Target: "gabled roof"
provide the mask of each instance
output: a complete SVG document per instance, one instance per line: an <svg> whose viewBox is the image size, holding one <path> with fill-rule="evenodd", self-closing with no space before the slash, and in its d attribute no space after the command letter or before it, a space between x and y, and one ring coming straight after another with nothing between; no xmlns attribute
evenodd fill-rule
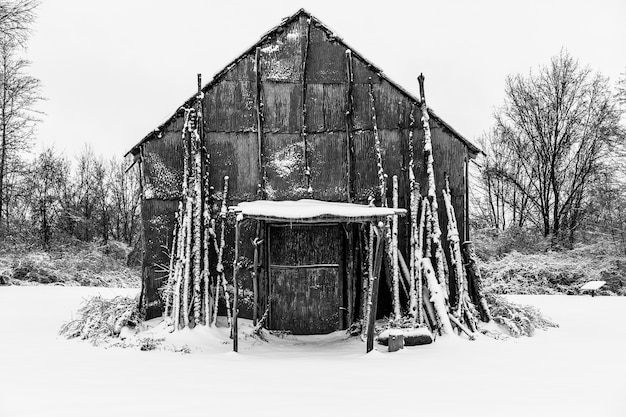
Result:
<svg viewBox="0 0 626 417"><path fill-rule="evenodd" d="M347 49L351 49L352 55L363 61L372 71L376 72L379 77L387 81L417 105L421 104L420 99L414 96L398 84L385 75L381 69L376 66L353 48L348 45L329 28L318 19L304 9L301 9L292 15L283 19L281 23L267 32L253 45L246 50L215 75L212 80L202 87L202 92L205 93L214 85L221 80L226 73L235 65L267 40L271 38L278 32L301 16L305 16L311 20L311 22L324 31L328 37L341 44ZM182 106L179 106L176 112L154 130L149 133L140 141L129 150L124 156L131 154L137 154L138 150L141 145L155 136L174 118L181 107L188 107L192 105L197 95L193 94ZM458 139L474 154L482 153L482 150L463 136L438 116L435 113L431 108L428 108L429 115L453 134Z"/></svg>

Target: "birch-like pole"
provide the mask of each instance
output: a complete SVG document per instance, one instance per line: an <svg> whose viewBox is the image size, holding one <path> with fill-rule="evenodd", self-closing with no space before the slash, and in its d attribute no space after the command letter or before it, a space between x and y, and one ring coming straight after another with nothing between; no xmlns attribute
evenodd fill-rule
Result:
<svg viewBox="0 0 626 417"><path fill-rule="evenodd" d="M434 265L437 278L443 288L445 298L448 299L448 286L446 276L445 256L442 248L441 237L441 231L438 214L438 204L436 194L434 167L433 149L429 124L429 118L428 111L425 100L425 96L423 84L424 78L422 74L418 77L422 99L421 105L423 132L424 130L424 143L423 148L427 174L428 184L427 195L430 203L432 220L432 236L431 236L434 253Z"/></svg>
<svg viewBox="0 0 626 417"><path fill-rule="evenodd" d="M455 312L456 317L461 317L464 297L468 296L467 282L465 278L458 230L454 208L452 204L448 178L446 175L445 183L445 187L442 193L448 219L447 224L447 238L449 246L451 260L455 278L457 295L456 299Z"/></svg>
<svg viewBox="0 0 626 417"><path fill-rule="evenodd" d="M399 284L398 250L398 216L394 215L392 218L392 232L391 243L392 263L393 285L393 291L394 313L396 321L401 319ZM395 174L392 178L392 194L393 208L398 209L398 178Z"/></svg>

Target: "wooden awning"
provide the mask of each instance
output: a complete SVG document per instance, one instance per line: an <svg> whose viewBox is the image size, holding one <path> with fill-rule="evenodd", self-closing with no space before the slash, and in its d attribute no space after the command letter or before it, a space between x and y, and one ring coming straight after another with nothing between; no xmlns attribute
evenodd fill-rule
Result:
<svg viewBox="0 0 626 417"><path fill-rule="evenodd" d="M229 207L232 211L244 218L275 222L294 223L337 223L368 222L382 220L389 216L397 215L402 216L406 215L406 210L381 207L375 207L359 204L323 201L310 199L279 201L260 200L240 203L236 206Z"/></svg>

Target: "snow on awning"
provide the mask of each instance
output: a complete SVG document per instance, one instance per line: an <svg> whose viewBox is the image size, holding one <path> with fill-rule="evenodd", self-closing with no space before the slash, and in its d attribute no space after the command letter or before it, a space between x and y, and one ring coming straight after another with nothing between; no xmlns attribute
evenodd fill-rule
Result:
<svg viewBox="0 0 626 417"><path fill-rule="evenodd" d="M232 206L230 209L244 218L250 218L260 220L283 222L305 223L328 222L363 222L383 219L388 216L395 215L405 216L406 209L399 209L376 207L350 203L331 202L308 199L301 200L276 201L260 200L240 203L236 206Z"/></svg>

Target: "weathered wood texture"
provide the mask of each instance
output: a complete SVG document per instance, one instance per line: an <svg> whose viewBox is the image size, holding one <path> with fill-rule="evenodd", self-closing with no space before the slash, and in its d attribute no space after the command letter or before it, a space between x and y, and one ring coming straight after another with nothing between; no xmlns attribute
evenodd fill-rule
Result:
<svg viewBox="0 0 626 417"><path fill-rule="evenodd" d="M407 177L408 162L409 112L414 100L380 75L377 70L355 53L351 53L352 79L350 84L346 68L346 46L313 19L310 25L306 15L300 15L278 28L227 68L204 89L205 146L210 158L209 174L213 191L212 202L219 201L223 176L230 176L229 204L258 199L258 185L262 183L261 173L266 172L266 198L274 200L312 198L334 201L352 201L365 205L370 194L380 200L375 156L371 108L368 95L368 84L371 80L385 172L390 178L396 174L399 179L399 207L408 208L409 188ZM179 198L182 169L181 117L174 117L160 129L160 136L143 143L145 196L165 201ZM465 159L468 154L466 145L436 119L431 117L431 126L437 190L443 189L445 173L449 174L452 199L460 232L465 230ZM242 288L251 289L254 227L244 222L241 229ZM423 132L417 123L412 135L417 181L424 184L426 178L422 155ZM407 220L400 220L399 249L406 254L408 242ZM225 266L232 263L233 224L228 224ZM259 279L259 301L263 304L267 297L266 280ZM162 214L173 218L177 204L163 204ZM245 294L241 298L241 317L249 317ZM346 122L349 87L352 99L349 128ZM312 195L307 192L306 163L310 168ZM159 247L147 246L146 260L150 261L153 251L161 251ZM305 106L306 137L302 136L303 102ZM348 151L348 127L353 141L353 151ZM150 282L145 286L154 293L159 284ZM441 200L439 218L445 219L444 204ZM257 103L262 114L262 124L257 120ZM349 195L350 175L353 182L353 195ZM145 280L153 280L154 274L145 274ZM260 267L265 275L264 254ZM150 213L144 213L144 223L149 220ZM162 236L171 236L169 227ZM258 47L259 66L255 65ZM232 270L226 269L227 277L231 276ZM386 197L391 199L391 186ZM302 62L306 51L306 66ZM260 153L263 166L259 167Z"/></svg>
<svg viewBox="0 0 626 417"><path fill-rule="evenodd" d="M171 246L172 231L175 220L175 213L179 203L173 200L143 199L141 212L143 227L144 251L144 258L142 264L142 272L144 283L142 287L142 301L146 309L147 319L159 316L162 310L162 301L157 290L166 283L168 275L167 268L169 261L168 252L163 248Z"/></svg>
<svg viewBox="0 0 626 417"><path fill-rule="evenodd" d="M342 231L339 226L317 226L277 227L270 227L269 250L269 279L271 291L271 307L269 317L269 329L288 329L294 334L316 334L332 332L342 327L340 313L343 302L344 282L343 246Z"/></svg>

